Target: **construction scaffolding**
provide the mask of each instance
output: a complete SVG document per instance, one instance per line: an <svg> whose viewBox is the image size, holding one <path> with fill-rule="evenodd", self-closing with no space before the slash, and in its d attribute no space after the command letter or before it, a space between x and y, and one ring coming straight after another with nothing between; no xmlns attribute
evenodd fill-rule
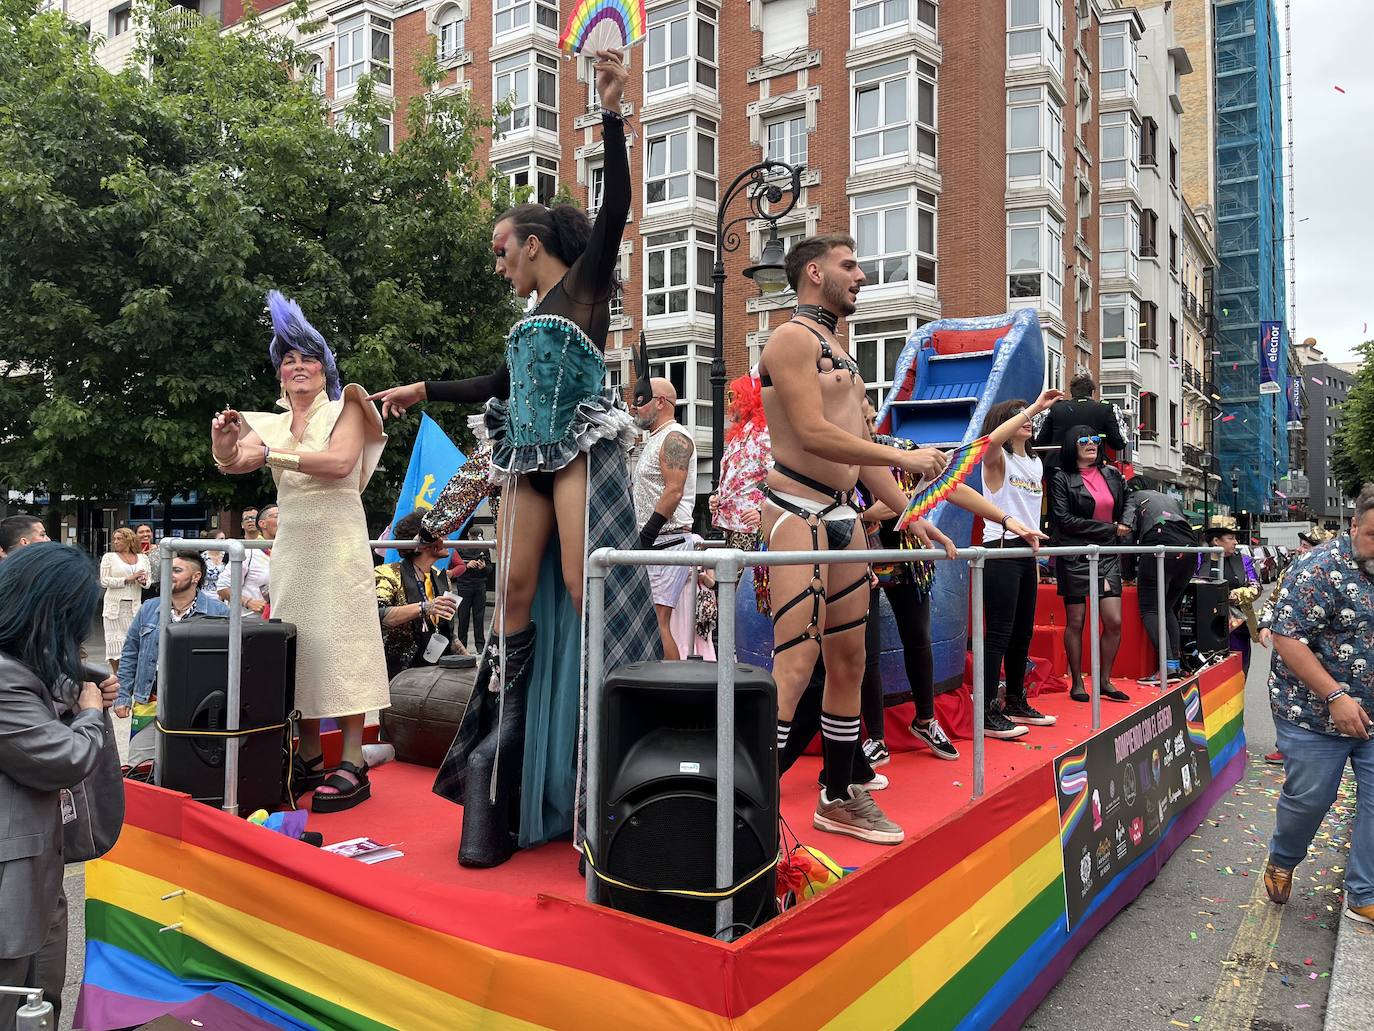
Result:
<svg viewBox="0 0 1374 1031"><path fill-rule="evenodd" d="M1286 242L1282 49L1274 0L1214 0L1218 271L1215 304L1218 328L1214 356L1214 390L1220 395L1215 440L1222 499L1237 509L1251 513L1269 512L1278 481L1290 471L1284 393L1260 393L1259 325L1267 320L1284 324L1276 370L1282 387L1289 366L1288 285Z"/></svg>

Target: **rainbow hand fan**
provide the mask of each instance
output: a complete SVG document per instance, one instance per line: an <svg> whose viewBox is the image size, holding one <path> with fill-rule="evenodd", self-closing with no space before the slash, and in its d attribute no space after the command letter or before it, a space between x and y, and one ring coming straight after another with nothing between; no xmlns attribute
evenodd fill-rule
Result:
<svg viewBox="0 0 1374 1031"><path fill-rule="evenodd" d="M571 54L592 53L602 50L632 45L643 39L647 31L647 15L644 0L579 0L570 15L560 39L560 47Z"/></svg>
<svg viewBox="0 0 1374 1031"><path fill-rule="evenodd" d="M944 471L924 488L912 496L897 523L897 530L904 530L914 521L922 517L955 490L967 477L974 467L980 462L988 447L990 437L984 436L963 445L951 452L949 462Z"/></svg>

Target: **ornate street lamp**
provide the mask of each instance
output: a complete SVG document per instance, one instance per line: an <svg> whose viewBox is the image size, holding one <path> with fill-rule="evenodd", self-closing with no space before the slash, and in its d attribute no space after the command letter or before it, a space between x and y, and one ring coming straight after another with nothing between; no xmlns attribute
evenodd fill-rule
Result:
<svg viewBox="0 0 1374 1031"><path fill-rule="evenodd" d="M714 350L710 375L712 394L712 439L713 457L712 490L718 488L724 440L726 366L724 357L725 253L737 251L742 239L735 227L750 220L765 219L769 224L769 236L758 263L743 270L743 275L753 280L764 295L781 293L787 286L783 265L784 251L776 230L777 222L794 208L799 198L803 166L793 166L779 161L765 160L742 171L724 193L717 213L715 262L712 276L714 287ZM746 196L748 212L732 220L727 220L729 206L740 195ZM789 198L785 206L773 211L785 196Z"/></svg>

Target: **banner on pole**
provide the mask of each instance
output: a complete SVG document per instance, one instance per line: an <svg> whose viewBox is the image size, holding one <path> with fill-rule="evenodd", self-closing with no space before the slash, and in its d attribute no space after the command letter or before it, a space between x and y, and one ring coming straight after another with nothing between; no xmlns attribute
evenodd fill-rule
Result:
<svg viewBox="0 0 1374 1031"><path fill-rule="evenodd" d="M1117 876L1162 839L1173 818L1206 789L1211 779L1211 768L1203 720L1199 681L1194 678L1057 757L1053 766L1060 818L1067 924L1071 932L1090 909L1095 899Z"/></svg>
<svg viewBox="0 0 1374 1031"><path fill-rule="evenodd" d="M1283 330L1283 323L1279 321L1260 322L1259 360L1260 372L1258 393L1263 394L1276 394L1282 391L1278 378L1278 370Z"/></svg>
<svg viewBox="0 0 1374 1031"><path fill-rule="evenodd" d="M1303 425L1302 420L1302 381L1300 377L1290 375L1288 379L1287 396L1287 416L1286 429L1291 430L1301 429Z"/></svg>
<svg viewBox="0 0 1374 1031"><path fill-rule="evenodd" d="M432 508L439 494L466 460L465 455L451 441L439 425L427 415L422 414L406 475L398 500L391 526L412 511ZM398 562L401 554L393 549L386 553L386 562ZM447 567L448 559L435 562L435 568L443 569ZM464 527L460 527L450 538L460 537Z"/></svg>

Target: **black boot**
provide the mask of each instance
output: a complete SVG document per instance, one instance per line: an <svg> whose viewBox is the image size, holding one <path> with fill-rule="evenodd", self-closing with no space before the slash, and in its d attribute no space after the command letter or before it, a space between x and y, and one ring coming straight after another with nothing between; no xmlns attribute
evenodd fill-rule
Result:
<svg viewBox="0 0 1374 1031"><path fill-rule="evenodd" d="M463 792L463 820L459 854L460 866L481 868L492 867L507 861L516 849L517 811L523 762L527 693L532 674L536 627L531 623L526 629L506 637L504 654L496 658L504 670L504 701L498 718L468 755ZM496 797L492 802L492 777L495 781Z"/></svg>

